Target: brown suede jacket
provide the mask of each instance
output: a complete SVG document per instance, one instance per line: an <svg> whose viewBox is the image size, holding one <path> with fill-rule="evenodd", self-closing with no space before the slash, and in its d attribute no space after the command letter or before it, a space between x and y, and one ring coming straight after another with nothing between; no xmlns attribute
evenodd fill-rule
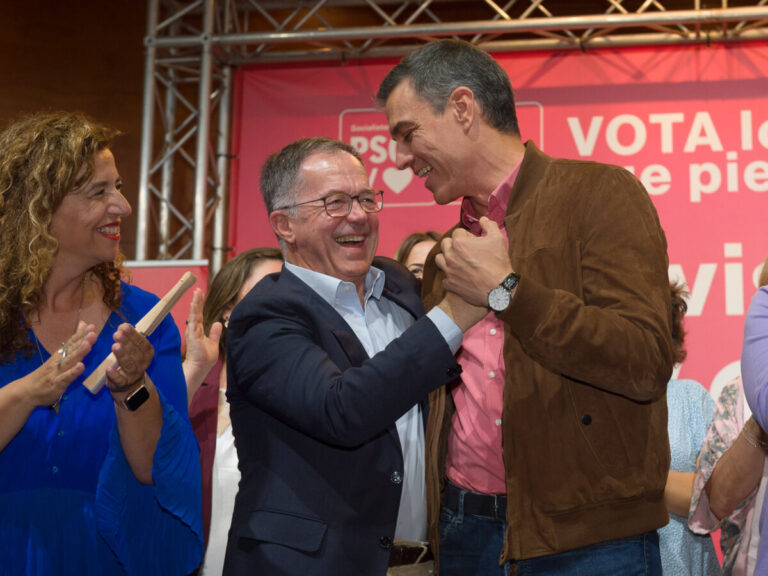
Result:
<svg viewBox="0 0 768 576"><path fill-rule="evenodd" d="M505 220L511 264L521 278L509 308L499 315L505 326L504 354L506 371L502 438L508 502L506 539L500 562L548 555L657 529L669 522L663 495L670 459L667 432L666 387L673 365L667 247L656 211L641 183L625 169L598 163L550 158L529 142L510 198ZM440 497L444 482L446 444L454 407L450 392L444 387L431 393L426 437L429 538L438 557ZM422 292L427 310L441 301L443 273L434 266L435 249L426 262Z"/></svg>

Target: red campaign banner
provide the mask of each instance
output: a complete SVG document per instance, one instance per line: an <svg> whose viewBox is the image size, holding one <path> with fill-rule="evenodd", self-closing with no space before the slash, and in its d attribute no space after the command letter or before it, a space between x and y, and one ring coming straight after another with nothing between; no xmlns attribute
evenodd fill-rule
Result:
<svg viewBox="0 0 768 576"><path fill-rule="evenodd" d="M641 178L656 207L668 240L671 277L686 281L691 293L686 324L688 358L675 375L700 381L715 397L724 383L738 374L744 315L754 291L762 262L768 254L768 227L765 223L768 176L768 47L760 43L710 47L657 47L581 52L493 54L510 76L516 96L523 140L533 139L548 155L595 160L624 166ZM255 66L237 71L235 85L230 225L230 243L236 253L251 247L276 244L259 191L259 169L266 156L297 138L320 135L340 138L353 144L363 155L373 187L384 189L385 208L380 216L379 254L392 256L402 238L413 231L446 230L458 220L459 205L437 206L416 175L396 168L385 115L375 107L374 96L381 80L397 59Z"/></svg>

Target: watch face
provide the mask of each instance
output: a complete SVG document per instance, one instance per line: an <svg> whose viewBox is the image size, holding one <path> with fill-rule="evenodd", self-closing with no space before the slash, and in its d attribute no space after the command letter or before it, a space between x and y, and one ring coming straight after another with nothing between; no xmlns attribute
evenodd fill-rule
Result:
<svg viewBox="0 0 768 576"><path fill-rule="evenodd" d="M149 392L146 387L142 385L139 389L134 392L124 400L124 404L126 408L130 411L134 411L140 407L141 405L149 399Z"/></svg>
<svg viewBox="0 0 768 576"><path fill-rule="evenodd" d="M501 286L497 286L488 293L488 303L491 310L498 312L506 309L510 302L510 295L508 291Z"/></svg>

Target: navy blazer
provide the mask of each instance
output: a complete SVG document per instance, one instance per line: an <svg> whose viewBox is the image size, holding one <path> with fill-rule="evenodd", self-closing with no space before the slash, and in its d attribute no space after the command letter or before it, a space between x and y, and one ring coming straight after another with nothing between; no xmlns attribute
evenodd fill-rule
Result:
<svg viewBox="0 0 768 576"><path fill-rule="evenodd" d="M403 458L395 421L432 390L455 379L462 370L435 326L425 315L416 283L405 268L390 259L376 259L374 265L386 272L384 295L418 318L411 327L371 359L345 320L306 284L284 268L279 275L268 276L247 295L232 313L228 330L228 397L241 474L224 571L224 575L385 575L395 529L402 485Z"/></svg>

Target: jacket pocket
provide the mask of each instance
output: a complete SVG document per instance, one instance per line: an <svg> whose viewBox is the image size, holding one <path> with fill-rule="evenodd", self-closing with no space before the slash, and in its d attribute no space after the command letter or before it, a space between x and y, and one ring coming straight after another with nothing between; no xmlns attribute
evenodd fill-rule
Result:
<svg viewBox="0 0 768 576"><path fill-rule="evenodd" d="M656 476L661 471L665 482L669 463L669 453L667 435L667 415L665 397L653 402L638 402L599 390L584 384L570 382L566 384L571 399L577 428L589 447L595 461L608 473L620 477L630 484L636 481L640 484L648 479L649 474Z"/></svg>
<svg viewBox="0 0 768 576"><path fill-rule="evenodd" d="M316 552L320 548L327 530L326 523L318 519L285 512L261 509L252 511L237 524L233 523L232 530L233 534L240 537L281 545L305 552Z"/></svg>

